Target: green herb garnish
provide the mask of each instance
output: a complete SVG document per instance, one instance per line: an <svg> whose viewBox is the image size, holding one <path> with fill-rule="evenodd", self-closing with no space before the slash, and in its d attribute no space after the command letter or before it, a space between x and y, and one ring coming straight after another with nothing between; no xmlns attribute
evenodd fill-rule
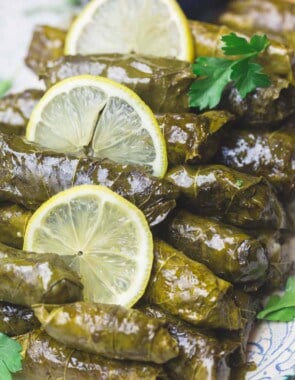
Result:
<svg viewBox="0 0 295 380"><path fill-rule="evenodd" d="M13 84L11 80L0 80L0 98L4 96L7 92L8 91L9 91L12 86L12 84Z"/></svg>
<svg viewBox="0 0 295 380"><path fill-rule="evenodd" d="M236 184L236 186L241 187L242 187L242 186L244 183L244 181L240 179L237 179Z"/></svg>
<svg viewBox="0 0 295 380"><path fill-rule="evenodd" d="M25 14L31 16L29 15L33 15L41 13L53 13L58 14L62 13L67 12L69 11L69 7L76 6L81 6L82 4L82 0L64 0L64 3L59 5L40 5L31 7L25 10Z"/></svg>
<svg viewBox="0 0 295 380"><path fill-rule="evenodd" d="M289 278L287 282L285 294L281 297L277 295L271 296L264 310L260 312L257 316L258 319L264 319L273 321L277 321L286 322L293 321L295 318L295 276Z"/></svg>
<svg viewBox="0 0 295 380"><path fill-rule="evenodd" d="M223 92L225 88L229 83L233 83L234 87L238 90L242 98L258 87L268 87L271 83L270 78L263 72L263 67L255 62L256 57L268 47L270 43L266 36L256 35L252 36L249 42L244 38L238 36L234 33L220 37L224 44L222 50L226 56L239 56L235 59L207 57L198 57L193 67L193 72L202 79L197 79L191 86L189 93L189 103L190 107L196 107L201 110L207 108L214 108L219 104Z"/></svg>
<svg viewBox="0 0 295 380"><path fill-rule="evenodd" d="M67 0L67 2L69 5L76 6L80 6L81 4L81 0Z"/></svg>
<svg viewBox="0 0 295 380"><path fill-rule="evenodd" d="M22 369L22 365L21 361L22 359L21 354L22 348L20 344L14 340L2 333L0 333L0 379L7 380L12 380L11 373L16 373Z"/></svg>

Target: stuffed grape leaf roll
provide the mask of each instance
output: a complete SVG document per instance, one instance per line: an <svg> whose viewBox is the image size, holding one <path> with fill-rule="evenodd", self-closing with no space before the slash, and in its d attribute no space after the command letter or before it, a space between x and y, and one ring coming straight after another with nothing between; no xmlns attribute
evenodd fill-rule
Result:
<svg viewBox="0 0 295 380"><path fill-rule="evenodd" d="M210 111L200 115L196 115L192 113L184 113L180 114L170 113L160 114L156 115L166 141L168 150L168 158L171 165L184 163L188 161L193 162L206 162L214 156L219 146L219 138L216 134L222 127L234 118L228 111ZM34 90L27 90L24 92L6 96L0 102L0 132L7 133L14 133L20 135L25 135L25 129L33 108L42 97L44 91Z"/></svg>
<svg viewBox="0 0 295 380"><path fill-rule="evenodd" d="M234 118L229 112L223 111L210 111L200 115L196 115L192 113L175 114L170 113L160 114L156 115L166 141L168 150L168 158L171 165L184 163L188 161L193 162L206 162L214 156L219 146L219 138L216 133L226 124ZM27 90L22 93L10 95L0 100L0 132L7 133L14 133L20 135L25 135L25 129L34 106L41 98L44 92L36 90Z"/></svg>
<svg viewBox="0 0 295 380"><path fill-rule="evenodd" d="M204 264L216 275L233 283L241 285L251 283L258 286L262 284L266 278L268 267L268 261L263 247L257 240L243 232L243 230L222 224L211 219L193 215L186 211L177 209L173 214L166 222L162 230L162 235L165 240L176 248L182 251L192 259Z"/></svg>
<svg viewBox="0 0 295 380"><path fill-rule="evenodd" d="M76 380L89 380L98 379L105 380L109 379L116 380L168 380L164 371L160 366L144 363L125 361L112 360L104 358L98 355L94 355L69 348L59 343L49 336L42 330L37 330L17 338L23 348L23 370L16 377L16 379L23 380L55 380L59 379Z"/></svg>
<svg viewBox="0 0 295 380"><path fill-rule="evenodd" d="M38 102L41 98L44 92L42 90L32 89L28 89L23 92L12 94L7 95L0 100L0 131L6 133L25 134L25 129L33 109Z"/></svg>
<svg viewBox="0 0 295 380"><path fill-rule="evenodd" d="M292 267L292 261L290 256L290 252L292 252L292 236L288 236L290 235L284 231L262 230L254 230L249 232L259 240L264 247L269 261L269 269L267 275L267 279L263 287L268 290L273 290L283 288L286 281L289 273Z"/></svg>
<svg viewBox="0 0 295 380"><path fill-rule="evenodd" d="M24 334L39 327L40 324L37 318L36 318L32 309L18 305L2 302L0 302L0 331L5 334L9 336L16 336Z"/></svg>
<svg viewBox="0 0 295 380"><path fill-rule="evenodd" d="M63 55L64 51L64 46L66 35L66 31L53 27L46 25L40 25L35 28L29 48L25 62L28 67L38 74L39 70L42 69L44 63L49 60L57 58Z"/></svg>
<svg viewBox="0 0 295 380"><path fill-rule="evenodd" d="M259 31L264 32L270 37L288 45L293 49L295 48L295 4L287 1L275 0L259 0L259 3L255 0L232 0L229 3L225 11L220 18L221 23L225 24L234 29L252 33L259 30Z"/></svg>
<svg viewBox="0 0 295 380"><path fill-rule="evenodd" d="M154 261L152 275L147 289L145 295L145 301L160 307L171 314L180 318L187 322L199 327L212 328L222 328L231 330L235 330L241 328L241 322L240 309L235 305L231 295L232 287L230 283L216 276L204 265L190 259L181 252L162 241L156 240L154 243Z"/></svg>
<svg viewBox="0 0 295 380"><path fill-rule="evenodd" d="M178 196L178 191L176 187L167 181L150 176L134 166L117 164L112 162L98 160L86 157L78 157L50 151L45 151L39 146L26 140L19 136L0 134L0 179L0 200L13 202L33 210L53 195L61 191L77 185L86 184L104 185L133 203L143 211L150 225L154 225L160 223L176 205L175 200Z"/></svg>
<svg viewBox="0 0 295 380"><path fill-rule="evenodd" d="M238 347L234 352L232 352L227 360L228 365L232 368L236 368L238 371L232 371L231 379L242 379L245 377L240 375L239 369L245 372L245 368L248 367L244 365L247 361L247 345L252 328L255 321L256 315L260 308L261 310L261 303L259 299L256 294L251 294L245 293L237 289L234 289L233 297L236 304L241 310L242 321L243 325L241 329L237 331L221 331L217 332L217 336L220 340L226 344L229 342L235 342Z"/></svg>
<svg viewBox="0 0 295 380"><path fill-rule="evenodd" d="M77 56L66 56L48 62L40 73L40 77L45 80L47 88L61 80L71 76L83 74L100 75L121 83L132 89L148 104L155 113L180 113L189 112L189 105L188 92L191 85L196 78L193 72L191 64L173 59L130 55L111 54L111 55ZM276 124L295 112L295 87L284 77L273 76L270 88L258 88L245 99L241 99L235 89L231 88L224 94L220 108L227 110L248 121L253 125L263 125L271 123ZM281 53L277 53L280 58L277 64L280 68L285 67L286 73L291 71L290 63L286 56L286 50L282 49ZM211 44L204 38L206 47Z"/></svg>
<svg viewBox="0 0 295 380"><path fill-rule="evenodd" d="M205 165L203 166L178 166L168 171L166 178L179 188L183 204L190 210L193 210L200 214L208 216L220 217L224 222L238 226L250 228L263 227L276 229L285 227L286 219L284 211L281 205L268 182L261 177L255 177L226 167L222 165ZM232 131L234 136L236 131ZM253 158L255 153L253 149Z"/></svg>
<svg viewBox="0 0 295 380"><path fill-rule="evenodd" d="M25 306L30 306L37 303L64 303L77 301L82 299L82 291L83 287L79 279L78 275L67 267L59 256L51 253L45 254L30 253L18 250L4 245L0 242L0 300Z"/></svg>
<svg viewBox="0 0 295 380"><path fill-rule="evenodd" d="M221 102L221 106L236 115L245 126L251 127L277 126L286 118L294 113L295 109L295 86L290 84L290 82L283 78L272 76L271 79L271 85L266 88L258 88L253 92L249 94L243 99L236 88L232 87L225 92Z"/></svg>
<svg viewBox="0 0 295 380"><path fill-rule="evenodd" d="M218 159L224 164L232 168L251 175L264 176L276 189L282 196L284 200L293 199L295 194L295 127L295 120L292 116L288 123L283 127L274 131L265 130L233 129L224 136Z"/></svg>
<svg viewBox="0 0 295 380"><path fill-rule="evenodd" d="M49 61L61 58L63 54L62 50L65 38L65 31L46 26L38 26L34 33L26 61L27 65L36 72L42 75L46 61ZM234 32L226 26L211 24L199 21L190 21L190 27L195 43L195 50L196 56L223 56L221 48L222 43L221 36ZM294 80L292 64L294 54L292 50L283 44L276 41L271 41L271 45L260 59L262 60L263 64L270 73L285 77L292 81ZM142 61L143 57L132 55L135 59L128 68L127 72L134 73L130 78L135 83L140 77L139 72L145 75L149 73L154 69L154 65L150 66L151 62L150 59L156 63L157 57L145 57L146 61ZM124 75L127 80L126 73L122 64L125 60L121 60L120 66L112 65L108 68L113 72L107 75L115 75L114 80L121 81ZM122 55L118 54L103 54L105 55L88 56L88 70L95 68L94 61L101 56L101 64L104 65L104 58L113 56L118 61ZM60 70L60 75L65 75L70 76L89 73L89 74L106 76L101 71L89 72L74 72L69 75L70 64L66 66L68 70ZM159 66L168 68L161 57L158 62ZM156 71L156 76L161 79L160 71ZM73 57L68 57L69 59L65 62L73 62ZM81 60L81 56L77 56L81 63L86 62ZM135 76L134 67L139 71ZM105 66L99 69L105 71ZM172 110L161 112L174 112ZM128 70L133 67L133 71ZM92 60L92 66L89 64ZM96 64L96 70L99 68ZM140 60L137 62L136 57ZM51 63L47 66L50 67Z"/></svg>
<svg viewBox="0 0 295 380"><path fill-rule="evenodd" d="M168 329L171 335L177 340L180 351L179 356L171 360L165 364L166 371L172 380L214 380L227 378L230 370L226 362L231 354L239 349L239 344L233 340L222 341L217 339L213 331L198 329L180 320L165 312L161 309L153 305L144 305L139 307L140 310L150 317L167 320L168 324Z"/></svg>
<svg viewBox="0 0 295 380"><path fill-rule="evenodd" d="M165 327L166 322L154 318L150 318L138 310L132 309L128 309L119 305L114 305L80 302L61 306L47 312L46 305L39 305L34 308L35 313L45 331L52 337L68 347L81 350L93 354L99 354L105 357L113 359L131 360L148 361L160 364L165 362L178 355L178 348L176 340L171 336Z"/></svg>
<svg viewBox="0 0 295 380"><path fill-rule="evenodd" d="M165 138L166 142L169 164L170 166L187 163L204 163L212 159L218 150L220 139L218 132L223 126L234 118L229 112L223 111L209 111L199 115L191 113L175 114L177 113L170 113L155 115Z"/></svg>
<svg viewBox="0 0 295 380"><path fill-rule="evenodd" d="M26 227L30 218L32 215L32 211L27 210L19 205L7 203L0 203L0 241L6 245L20 249L23 247L23 239L25 232Z"/></svg>
<svg viewBox="0 0 295 380"><path fill-rule="evenodd" d="M66 56L53 60L49 60L43 70L40 71L39 75L45 82L48 87L63 79L77 75L86 74L103 76L125 85L138 94L153 111L157 113L174 112L187 112L189 108L188 103L188 91L191 84L195 77L192 71L192 67L190 63L173 59L148 56L113 54L101 54L102 55L79 56Z"/></svg>

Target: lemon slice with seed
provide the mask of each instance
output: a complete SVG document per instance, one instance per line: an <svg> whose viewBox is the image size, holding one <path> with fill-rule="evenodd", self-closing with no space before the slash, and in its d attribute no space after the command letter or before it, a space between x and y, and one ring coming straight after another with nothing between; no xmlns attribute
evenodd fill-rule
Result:
<svg viewBox="0 0 295 380"><path fill-rule="evenodd" d="M133 53L175 58L190 61L194 60L194 46L188 22L180 7L175 0L92 0L85 8L73 23L67 35L65 47L65 54L70 55L81 54L118 53Z"/></svg>
<svg viewBox="0 0 295 380"><path fill-rule="evenodd" d="M86 153L102 159L107 158L118 163L126 163L143 166L145 170L157 177L163 177L167 169L167 155L165 141L158 124L150 108L132 91L126 87L106 78L88 75L80 75L63 80L48 90L34 109L27 127L26 134L27 139L50 149L66 153Z"/></svg>
<svg viewBox="0 0 295 380"><path fill-rule="evenodd" d="M62 192L54 196L42 205L33 215L28 224L24 239L24 249L40 253L51 252L62 255L71 268L80 274L84 288L84 298L89 301L124 305L130 307L142 296L149 280L153 259L153 240L148 224L143 213L132 204L120 196L103 186L87 185L82 185Z"/></svg>

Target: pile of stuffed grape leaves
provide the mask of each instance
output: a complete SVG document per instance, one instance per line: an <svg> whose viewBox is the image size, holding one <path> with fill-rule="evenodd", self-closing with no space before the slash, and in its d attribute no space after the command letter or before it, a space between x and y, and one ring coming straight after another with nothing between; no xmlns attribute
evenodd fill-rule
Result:
<svg viewBox="0 0 295 380"><path fill-rule="evenodd" d="M112 38L98 50L99 41L107 37L103 34L89 35L97 20L93 17L79 43L74 44L73 37L78 38L84 15L79 11L70 26L36 25L27 52L25 63L39 80L41 89L30 88L0 97L0 333L19 347L20 369L5 368L10 377L0 379L39 380L243 380L248 369L256 367L247 357L247 342L267 297L274 291L283 291L289 278L293 277L292 242L295 231L295 2L284 0L231 0L218 3L219 15L202 5L199 19L187 19L175 0L169 0L170 11L176 13L184 32L181 38L173 35L173 54L160 53L165 39L153 44L155 30L150 29L146 45L138 47L132 38L130 52L117 44L112 51ZM95 290L95 280L111 294L122 288L118 300L124 299L128 281L119 273L132 265L127 280L137 288L136 271L145 271L143 262L132 263L131 235L119 236L120 227L128 229L128 220L118 213L115 227L108 222L114 207L107 196L102 202L104 210L95 221L81 216L87 207L81 202L79 215L72 215L71 223L66 217L75 201L71 198L56 218L46 212L49 206L54 210L60 195L86 186L112 193L120 204L137 210L145 222L151 241L148 281L140 289L136 302L98 302L85 293L85 281L89 281ZM84 134L77 129L93 122L93 140L103 121L107 124L98 137L103 143L110 132L115 130L110 146L120 157L133 148L138 131L130 132L129 124L134 125L138 120L126 99L118 115L114 111L120 90L128 94L154 122L153 142L162 141L165 174L156 176L147 165L95 155L93 145L87 143L80 152L54 149L38 141L38 127L49 128L57 142L61 130L68 135L68 141ZM112 106L106 102L92 120L85 113L94 98L69 100L73 78L82 78L95 81L97 77L104 83L113 83L119 90L112 94ZM36 247L45 244L46 236L57 240L48 250L26 248L34 246L29 239L37 239ZM127 29L104 16L107 24L117 37ZM176 47L182 37L190 47L184 60ZM134 139L120 145L115 140L125 141L120 129L123 124L129 133L134 133ZM154 0L158 5L155 18L160 25L165 0ZM100 6L98 0L77 2L86 7L84 12ZM130 20L142 5L129 0ZM134 40L144 41L146 30L133 30ZM66 106L63 126L54 115ZM81 241L86 243L72 255L68 252ZM155 11L149 1L145 3L147 15ZM92 262L86 277L83 259ZM64 229L48 229L55 223L64 224ZM93 233L101 224L101 229L94 240ZM101 258L101 266L96 264L93 256ZM65 85L66 91L53 98ZM81 45L89 44L86 54ZM64 124L74 128L65 132ZM121 6L117 0L113 9ZM83 113L78 109L83 102ZM147 127L143 122L140 131ZM152 144L146 141L147 150Z"/></svg>

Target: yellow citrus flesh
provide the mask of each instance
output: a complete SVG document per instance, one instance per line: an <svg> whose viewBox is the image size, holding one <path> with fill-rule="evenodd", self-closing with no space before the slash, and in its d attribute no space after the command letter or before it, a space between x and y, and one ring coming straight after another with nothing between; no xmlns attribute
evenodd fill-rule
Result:
<svg viewBox="0 0 295 380"><path fill-rule="evenodd" d="M67 35L65 47L65 54L69 55L82 54L117 53L133 53L175 58L190 61L194 60L194 45L188 22L182 10L175 0L93 0L84 9L73 23Z"/></svg>
<svg viewBox="0 0 295 380"><path fill-rule="evenodd" d="M116 304L130 307L137 302L144 292L150 276L153 259L153 244L152 235L144 215L138 208L120 196L103 186L87 185L81 185L59 193L48 200L34 213L28 224L24 239L24 250L42 253L51 252L61 255L69 266L79 274L84 287L84 299L89 301Z"/></svg>
<svg viewBox="0 0 295 380"><path fill-rule="evenodd" d="M167 154L165 141L158 124L150 108L132 91L126 87L106 78L88 75L80 75L63 80L48 90L34 109L27 127L26 134L27 139L50 149L66 153L82 154L86 149L88 154L101 159L107 158L115 162L132 164L141 166L147 171L158 177L163 177L167 169Z"/></svg>

